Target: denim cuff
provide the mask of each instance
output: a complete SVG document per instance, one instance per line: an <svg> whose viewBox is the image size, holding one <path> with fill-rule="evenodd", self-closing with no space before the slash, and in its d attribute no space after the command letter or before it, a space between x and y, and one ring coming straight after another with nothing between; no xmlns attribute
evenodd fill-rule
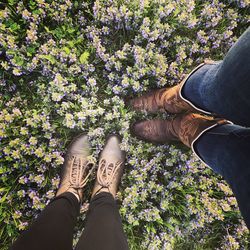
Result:
<svg viewBox="0 0 250 250"><path fill-rule="evenodd" d="M205 106L203 103L203 99L201 99L200 94L199 95L200 91L201 84L207 72L215 65L219 63L211 60L206 59L203 63L199 65L190 72L182 82L181 85L179 92L180 97L191 106L199 112L210 115L212 114L210 111L206 110Z"/></svg>
<svg viewBox="0 0 250 250"><path fill-rule="evenodd" d="M230 121L226 121L229 123L221 124L215 124L207 128L200 133L194 140L191 145L191 148L194 153L206 166L210 167L202 158L199 153L196 147L196 145L198 142L199 138L206 133L210 133L208 132L212 130L212 129L216 129L227 124L228 126L228 124L232 125L234 124Z"/></svg>

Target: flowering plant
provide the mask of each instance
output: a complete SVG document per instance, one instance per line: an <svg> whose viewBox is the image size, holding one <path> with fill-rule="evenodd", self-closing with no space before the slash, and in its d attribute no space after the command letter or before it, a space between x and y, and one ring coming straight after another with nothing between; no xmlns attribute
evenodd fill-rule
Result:
<svg viewBox="0 0 250 250"><path fill-rule="evenodd" d="M126 107L125 100L151 88L174 85L188 72L205 58L222 59L224 55L249 24L249 0L211 0L205 1L183 0L129 0L125 1L111 0L82 1L72 0L31 0L27 1L10 0L0 4L0 108L0 226L1 249L5 249L53 197L58 185L60 172L66 147L75 134L82 130L88 132L92 146L93 157L97 157L104 144L105 136L113 131L123 135L122 148L127 151L126 169L119 194L120 210L131 249L248 249L248 232L239 212L236 201L229 187L222 178L203 165L185 148L177 144L166 145L157 147L137 140L130 135L129 124L137 118L143 118L146 114L133 112Z"/></svg>

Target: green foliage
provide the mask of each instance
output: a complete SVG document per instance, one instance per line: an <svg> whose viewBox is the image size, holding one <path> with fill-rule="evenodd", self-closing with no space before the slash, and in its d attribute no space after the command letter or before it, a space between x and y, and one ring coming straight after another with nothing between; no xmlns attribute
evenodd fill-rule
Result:
<svg viewBox="0 0 250 250"><path fill-rule="evenodd" d="M80 62L83 64L86 64L88 61L89 56L89 52L85 51L85 52L81 54L80 58Z"/></svg>
<svg viewBox="0 0 250 250"><path fill-rule="evenodd" d="M0 11L0 38L1 50L0 59L0 243L0 250L6 249L53 197L59 182L59 175L65 150L74 136L83 131L88 133L92 146L92 156L97 158L104 143L106 135L110 133L120 133L123 137L121 146L127 153L126 166L119 194L120 210L131 250L206 249L224 249L228 250L249 248L249 234L239 212L235 198L225 181L205 166L188 150L179 144L157 146L137 140L130 134L129 125L137 119L161 118L166 119L172 116L168 113L151 115L133 112L125 104L128 99L152 88L170 86L179 82L187 72L206 58L222 59L226 52L248 26L247 0L237 1L190 1L186 0L174 1L120 1L91 0L85 1L33 0L25 1L9 0ZM89 202L93 181L86 186L86 202ZM77 228L82 229L82 221L78 222Z"/></svg>

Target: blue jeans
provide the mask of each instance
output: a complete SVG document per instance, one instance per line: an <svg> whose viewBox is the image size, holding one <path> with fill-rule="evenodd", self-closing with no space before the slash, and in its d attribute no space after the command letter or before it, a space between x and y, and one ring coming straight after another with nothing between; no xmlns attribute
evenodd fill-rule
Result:
<svg viewBox="0 0 250 250"><path fill-rule="evenodd" d="M213 64L206 64L193 73L187 80L182 89L182 96L197 107L206 111L227 119L235 124L220 125L209 130L202 134L194 144L194 150L199 157L216 172L222 175L232 188L236 198L243 217L250 230L250 27L246 32L242 35L233 47L228 52L223 61Z"/></svg>

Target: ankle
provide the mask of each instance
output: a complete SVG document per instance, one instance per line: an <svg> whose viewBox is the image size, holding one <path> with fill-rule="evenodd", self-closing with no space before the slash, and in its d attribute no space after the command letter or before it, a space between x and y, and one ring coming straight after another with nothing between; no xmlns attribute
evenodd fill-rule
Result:
<svg viewBox="0 0 250 250"><path fill-rule="evenodd" d="M56 194L56 198L57 197L61 195L66 193L70 193L74 195L77 199L79 203L81 202L82 198L76 189L72 188L67 188L69 189L62 191L64 190L60 190L60 188L59 188Z"/></svg>
<svg viewBox="0 0 250 250"><path fill-rule="evenodd" d="M97 195L101 193L105 193L103 192L107 193L110 193L115 199L116 194L113 193L113 191L112 193L108 187L103 187L101 188L96 192L92 194L91 199L92 199Z"/></svg>
<svg viewBox="0 0 250 250"><path fill-rule="evenodd" d="M181 121L181 120L180 116L178 116L174 118L171 121L171 122L169 126L166 126L167 134L170 131L173 137L173 139L179 139L179 128ZM165 123L169 124L168 122Z"/></svg>
<svg viewBox="0 0 250 250"><path fill-rule="evenodd" d="M73 194L77 199L80 204L81 202L81 198L78 192L76 192L78 191L72 188L71 188L66 192L69 192Z"/></svg>

